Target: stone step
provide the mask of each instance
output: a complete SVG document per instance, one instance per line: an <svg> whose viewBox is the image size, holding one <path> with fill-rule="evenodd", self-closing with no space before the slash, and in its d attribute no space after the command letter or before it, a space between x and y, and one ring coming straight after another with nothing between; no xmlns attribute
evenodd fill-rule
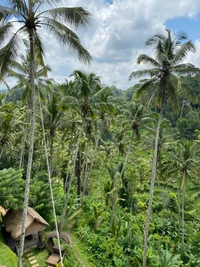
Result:
<svg viewBox="0 0 200 267"><path fill-rule="evenodd" d="M36 258L35 260L31 261L30 262L31 265L38 263L37 262Z"/></svg>
<svg viewBox="0 0 200 267"><path fill-rule="evenodd" d="M34 253L30 253L26 255L29 257L34 255L32 254Z"/></svg>
<svg viewBox="0 0 200 267"><path fill-rule="evenodd" d="M32 256L27 259L30 261L35 259L35 256Z"/></svg>

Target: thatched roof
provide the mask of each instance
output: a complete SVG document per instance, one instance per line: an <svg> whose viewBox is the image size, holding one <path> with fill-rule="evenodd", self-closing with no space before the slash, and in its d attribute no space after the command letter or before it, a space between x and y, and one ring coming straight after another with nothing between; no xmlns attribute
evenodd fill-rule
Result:
<svg viewBox="0 0 200 267"><path fill-rule="evenodd" d="M5 216L6 212L7 212L5 208L4 210L4 207L0 206L0 215ZM0 265L0 267L1 267L1 266Z"/></svg>
<svg viewBox="0 0 200 267"><path fill-rule="evenodd" d="M22 220L23 210L19 210L15 211L8 211L6 215L3 218L3 220L4 226L7 232L9 232L14 240L18 240L20 239L22 224ZM29 207L28 206L28 210L26 224L26 229L25 236L27 236L37 232L42 231L45 229L48 224L33 208Z"/></svg>

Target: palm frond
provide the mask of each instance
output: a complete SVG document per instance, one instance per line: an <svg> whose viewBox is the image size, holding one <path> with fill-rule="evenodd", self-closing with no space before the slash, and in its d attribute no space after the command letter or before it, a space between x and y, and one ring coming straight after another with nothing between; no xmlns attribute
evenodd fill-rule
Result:
<svg viewBox="0 0 200 267"><path fill-rule="evenodd" d="M61 8L56 8L49 10L48 9L45 13L51 17L55 20L63 20L68 22L76 27L81 27L79 26L86 27L89 23L90 25L90 17L91 17L90 13L81 7L59 7Z"/></svg>
<svg viewBox="0 0 200 267"><path fill-rule="evenodd" d="M167 81L168 81L166 85L166 94L168 97L170 103L173 109L176 113L178 112L180 107L179 102L179 98L180 94L177 92L180 92L181 88L181 83L179 79L179 78L172 74L171 73L168 77Z"/></svg>
<svg viewBox="0 0 200 267"><path fill-rule="evenodd" d="M20 13L16 10L8 7L2 6L0 6L0 20L4 22L9 22L10 19L12 19L12 17L20 17ZM12 1L15 2L17 1Z"/></svg>
<svg viewBox="0 0 200 267"><path fill-rule="evenodd" d="M6 8L8 9L13 12L15 13L13 14L19 13L24 14L28 13L28 10L27 1L23 0L22 1L10 0L5 1L7 2L9 7L12 7L9 9L10 8Z"/></svg>
<svg viewBox="0 0 200 267"><path fill-rule="evenodd" d="M19 62L13 60L12 62L11 60L10 66L10 70L12 69L12 70L14 69L19 72L25 74L25 73L28 74L28 70L26 66L24 64L20 64ZM10 72L9 70L8 75L9 76L12 77L12 73L11 76L10 75L11 70ZM23 61L22 57L21 58Z"/></svg>
<svg viewBox="0 0 200 267"><path fill-rule="evenodd" d="M147 45L145 46L151 46L157 44L158 40L164 41L166 37L164 36L166 35L161 34L157 34L147 40L145 44Z"/></svg>
<svg viewBox="0 0 200 267"><path fill-rule="evenodd" d="M4 47L0 49L0 72L3 77L6 73L7 73L11 62L16 59L18 54L18 50L20 47L20 39L19 39L17 34L15 34Z"/></svg>
<svg viewBox="0 0 200 267"><path fill-rule="evenodd" d="M187 56L189 52L195 52L195 46L190 42L192 41L189 41L185 43L181 45L181 46L177 51L175 54L174 59L173 58L174 65L180 62Z"/></svg>
<svg viewBox="0 0 200 267"><path fill-rule="evenodd" d="M157 82L157 79L153 78L151 79L150 79L144 82L137 91L136 93L136 97L139 97L143 94L150 88L152 88L152 91L155 87L155 83Z"/></svg>
<svg viewBox="0 0 200 267"><path fill-rule="evenodd" d="M146 76L154 77L155 76L159 74L160 73L160 69L158 68L154 68L152 69L148 69L135 71L130 74L129 77L129 82L132 78L136 77L134 78L140 78Z"/></svg>
<svg viewBox="0 0 200 267"><path fill-rule="evenodd" d="M189 74L200 74L200 68L198 68L193 65L189 63L184 63L186 64L180 64L173 67L172 70L173 71L180 75Z"/></svg>
<svg viewBox="0 0 200 267"><path fill-rule="evenodd" d="M44 49L43 46L42 41L38 33L37 32L36 30L34 36L34 42L35 40L34 44L35 54L36 55L35 60L37 64L44 67L45 65L43 57L44 53ZM46 74L47 76L47 73Z"/></svg>
<svg viewBox="0 0 200 267"><path fill-rule="evenodd" d="M1 21L0 22L0 44L3 44L6 39L12 32L13 26L11 22L7 23L6 24Z"/></svg>
<svg viewBox="0 0 200 267"><path fill-rule="evenodd" d="M45 18L45 24L44 24L47 28L57 39L63 43L68 45L70 49L78 54L79 59L85 62L89 63L91 59L91 55L89 53L81 44L80 40L76 34L71 30L67 27L61 23L55 20L49 18Z"/></svg>
<svg viewBox="0 0 200 267"><path fill-rule="evenodd" d="M63 109L69 109L69 107L76 108L74 109L79 109L80 104L79 103L78 99L75 97L68 95L69 96L65 96L62 100L62 102L61 102L63 107L65 108Z"/></svg>
<svg viewBox="0 0 200 267"><path fill-rule="evenodd" d="M194 91L192 87L188 86L184 81L183 79L179 78L181 85L180 90L180 94L185 96L189 98L189 100L193 102L194 103L196 103L198 99L197 100L197 96Z"/></svg>
<svg viewBox="0 0 200 267"><path fill-rule="evenodd" d="M8 90L9 93L11 90L11 89L6 81L6 79L0 75L0 82L5 85Z"/></svg>
<svg viewBox="0 0 200 267"><path fill-rule="evenodd" d="M158 68L160 67L159 61L158 63L156 60L149 56L145 54L140 54L137 60L137 62L138 64L143 63L151 65Z"/></svg>
<svg viewBox="0 0 200 267"><path fill-rule="evenodd" d="M55 7L59 5L57 4L65 4L65 1L63 0L44 0L40 1L42 0L36 0L38 1L34 1L39 5L40 5L44 4L49 6L50 7Z"/></svg>
<svg viewBox="0 0 200 267"><path fill-rule="evenodd" d="M47 72L50 71L51 71L51 70L50 66L46 65L45 66L41 68L38 70L37 71L35 75L36 78L37 76L37 80L39 77L47 77Z"/></svg>

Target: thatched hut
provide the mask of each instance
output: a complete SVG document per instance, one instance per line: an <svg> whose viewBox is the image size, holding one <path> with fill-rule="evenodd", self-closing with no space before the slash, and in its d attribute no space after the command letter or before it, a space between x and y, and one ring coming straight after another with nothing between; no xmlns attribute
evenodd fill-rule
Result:
<svg viewBox="0 0 200 267"><path fill-rule="evenodd" d="M25 248L28 247L36 245L39 241L38 239L39 237L38 233L42 231L49 225L33 208L29 207L28 207L25 236ZM10 209L3 218L3 222L6 232L8 232L13 240L18 241L20 240L22 225L22 220L23 210L11 211Z"/></svg>

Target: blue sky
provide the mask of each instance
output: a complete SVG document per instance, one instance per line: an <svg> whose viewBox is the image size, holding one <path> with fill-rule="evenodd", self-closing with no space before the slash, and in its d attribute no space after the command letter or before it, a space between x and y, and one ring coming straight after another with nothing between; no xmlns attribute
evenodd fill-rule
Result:
<svg viewBox="0 0 200 267"><path fill-rule="evenodd" d="M185 33L194 43L196 48L196 54L188 54L186 61L200 67L200 0L138 0L136 1L130 0L68 0L64 2L69 6L81 6L91 12L92 18L91 25L85 30L80 30L76 31L84 47L88 49L93 59L90 65L85 65L79 62L76 56L67 49L42 29L38 29L42 36L45 50L45 63L51 66L52 72L48 75L57 82L63 82L68 79L74 70L79 69L86 72L93 72L100 77L102 83L110 86L114 85L122 89L126 89L132 86L137 80L128 81L128 76L134 70L145 68L147 66L137 65L137 57L142 53L153 55L151 47L145 47L146 40L156 34L161 33L165 33L165 28L170 28L174 34L177 31ZM10 81L10 86L14 85L14 81ZM0 4L6 1L0 0Z"/></svg>
<svg viewBox="0 0 200 267"><path fill-rule="evenodd" d="M200 14L197 14L194 18L182 17L180 17L168 20L165 23L166 27L173 30L173 31L177 31L185 33L192 41L194 41L199 38L200 38Z"/></svg>

